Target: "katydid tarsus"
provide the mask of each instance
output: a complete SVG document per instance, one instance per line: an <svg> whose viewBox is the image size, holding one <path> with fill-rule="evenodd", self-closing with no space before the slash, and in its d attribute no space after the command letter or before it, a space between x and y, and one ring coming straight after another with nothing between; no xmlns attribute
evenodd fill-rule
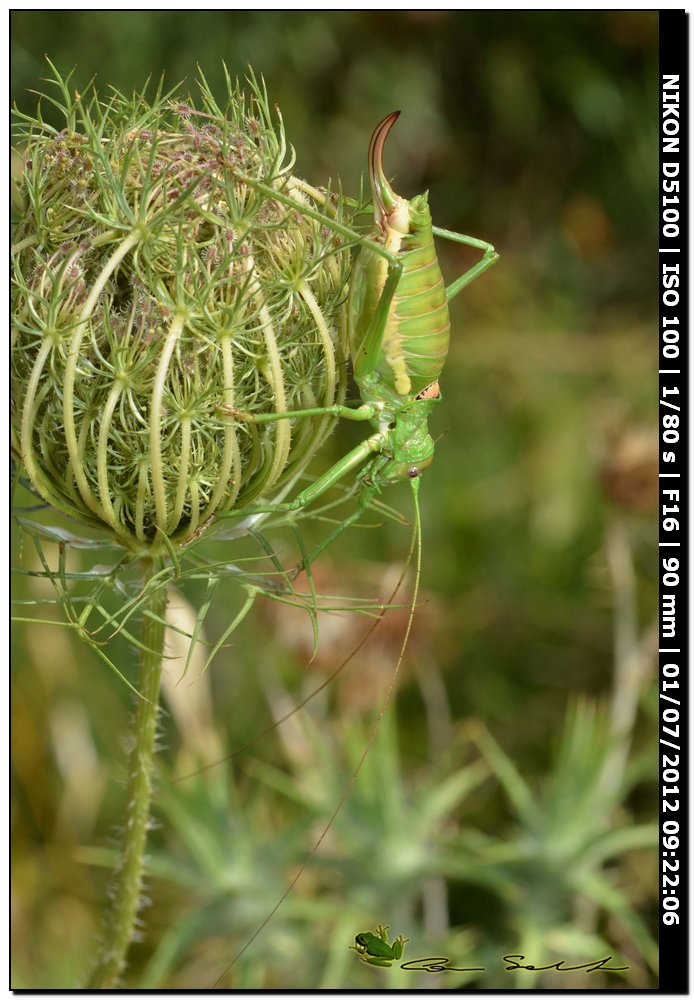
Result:
<svg viewBox="0 0 694 1000"><path fill-rule="evenodd" d="M408 201L394 192L383 171L382 156L385 139L400 113L395 111L378 123L369 145L368 164L376 224L370 237L362 236L278 189L231 170L253 189L332 228L359 249L350 278L347 307L350 355L361 399L356 406L336 405L275 413L247 413L226 405L219 408L231 419L243 422L266 423L325 415L353 421L372 422L374 432L293 499L279 503L260 503L221 516L235 518L302 510L321 498L329 489L355 472L360 486L356 508L311 554L308 564L367 509L386 486L407 479L411 484L415 515L411 551L415 551L416 574L407 628L389 687L359 763L341 799L296 877L268 916L214 985L250 946L295 885L332 825L363 765L389 701L406 648L417 600L421 563L421 539L418 495L420 476L433 460L434 442L428 430L428 416L441 399L438 380L448 355L450 328L448 303L499 258L492 244L431 225L427 192ZM477 263L446 287L443 281L434 246L435 235L479 249L483 255Z"/></svg>

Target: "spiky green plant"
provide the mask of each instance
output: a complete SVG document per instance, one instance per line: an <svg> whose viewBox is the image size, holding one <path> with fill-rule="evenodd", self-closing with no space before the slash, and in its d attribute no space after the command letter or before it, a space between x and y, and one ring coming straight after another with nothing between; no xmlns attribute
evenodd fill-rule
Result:
<svg viewBox="0 0 694 1000"><path fill-rule="evenodd" d="M53 92L40 97L36 117L16 116L20 168L15 195L20 217L13 246L12 442L25 484L52 508L107 535L106 544L120 551L115 567L95 574L96 590L77 611L69 596L64 562L52 571L42 553L41 536L60 541L60 554L75 537L24 521L74 628L107 660L88 618L101 615L101 631L122 633L140 649L138 693L121 850L113 899L91 986L106 989L117 983L133 933L139 904L150 799L168 583L215 519L260 497L269 498L295 481L332 428L328 417L260 425L235 422L229 411L276 412L333 404L344 396L345 351L342 307L349 265L348 246L318 219L318 211L340 220L349 212L341 198L313 188L292 175L293 153L288 150L279 111L273 119L264 88L249 75L250 98L227 76L226 104L219 106L202 77L199 106L172 93L100 96L93 87L80 96L54 69ZM105 611L102 593L116 581L127 599L117 613ZM241 575L248 597L232 628L267 584ZM63 127L54 127L42 117L45 102L58 109ZM139 639L127 630L134 614L143 617ZM226 566L208 574L211 580L238 569ZM124 589L122 579L134 566L135 583ZM192 572L205 579L207 568L195 560ZM272 197L274 191L292 199L293 207Z"/></svg>
<svg viewBox="0 0 694 1000"><path fill-rule="evenodd" d="M566 722L554 752L551 768L542 790L533 789L489 732L477 723L469 729L510 804L514 825L501 837L466 831L460 838L460 876L497 894L508 910L514 951L527 956L554 955L552 959L535 963L539 966L578 955L607 955L614 947L598 916L607 915L621 934L652 969L657 971L657 946L647 925L632 904L628 891L615 875L614 861L634 849L652 849L657 842L657 827L655 823L626 824L624 804L636 774L627 773L614 774L613 755L624 735L611 728L603 705L580 700L569 705ZM535 986L541 973L531 973Z"/></svg>

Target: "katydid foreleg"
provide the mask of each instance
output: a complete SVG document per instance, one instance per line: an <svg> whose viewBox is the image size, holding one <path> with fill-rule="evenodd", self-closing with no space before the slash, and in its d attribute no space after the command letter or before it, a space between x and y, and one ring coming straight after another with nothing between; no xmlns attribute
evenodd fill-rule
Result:
<svg viewBox="0 0 694 1000"><path fill-rule="evenodd" d="M301 510L313 502L350 472L364 465L370 457L382 451L387 441L387 431L379 431L358 445L291 501L276 503L261 504L248 509L228 512L219 517L246 516L265 513L281 513ZM264 415L278 419L287 416L295 416L295 414Z"/></svg>

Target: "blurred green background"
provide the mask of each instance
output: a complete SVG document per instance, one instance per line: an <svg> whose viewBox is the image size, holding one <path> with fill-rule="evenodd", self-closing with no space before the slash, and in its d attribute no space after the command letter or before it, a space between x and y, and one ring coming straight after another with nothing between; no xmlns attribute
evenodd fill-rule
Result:
<svg viewBox="0 0 694 1000"><path fill-rule="evenodd" d="M454 301L451 353L441 383L445 401L436 413L437 457L422 483L423 597L397 689L371 754L335 825L292 894L221 984L234 988L586 988L585 974L503 972L502 954L524 952L535 965L619 956L623 973L592 973L589 988L648 988L656 984L655 732L656 487L655 384L658 18L655 12L177 12L15 11L12 16L12 96L21 109L33 109L47 54L78 90L96 73L99 88L139 89L150 74L194 92L197 63L221 98L224 60L233 76L251 64L281 108L299 174L317 186L340 177L346 193L357 193L372 128L391 109L403 111L386 150L386 168L405 197L428 189L435 224L492 241L502 261ZM133 948L125 987L181 989L210 987L285 890L348 785L395 666L406 615L393 611L358 658L311 705L236 760L176 785L167 780L242 745L323 680L360 637L362 621L347 614L323 621L320 652L310 667L310 624L275 605L256 610L202 678L195 664L177 687L184 651L172 648L149 875L141 941ZM66 630L51 625L17 626L13 654L14 988L68 988L81 982L92 958L123 804L124 742L131 706L127 690ZM354 528L322 556L315 577L324 592L387 596L408 550L409 529L388 522L378 529ZM348 948L355 934L381 924L410 939L404 958L447 954L455 965L486 966L487 972L432 975L366 967ZM206 624L207 639L219 637L239 601L231 588L215 602ZM317 464L325 468L360 438L360 428L339 426ZM439 257L449 282L475 257L456 244L441 244ZM173 595L172 614L184 626L203 591ZM52 596L47 582L19 578L19 598ZM31 546L18 539L15 564L38 569ZM410 518L411 502L406 486L385 499ZM113 655L132 680L135 657L124 642ZM291 539L279 537L277 547L289 556Z"/></svg>

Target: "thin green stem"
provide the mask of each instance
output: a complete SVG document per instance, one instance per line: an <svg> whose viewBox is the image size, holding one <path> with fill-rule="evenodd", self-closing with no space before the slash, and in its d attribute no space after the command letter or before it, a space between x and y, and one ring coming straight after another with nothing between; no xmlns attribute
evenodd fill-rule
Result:
<svg viewBox="0 0 694 1000"><path fill-rule="evenodd" d="M126 806L116 884L110 910L107 916L101 949L87 989L114 989L124 967L128 949L134 936L143 880L144 856L152 793L152 777L164 640L164 617L166 606L166 587L154 587L143 605L144 615L141 634L139 690L133 725L133 748L130 755ZM153 578L160 568L154 561L149 561L144 583Z"/></svg>

